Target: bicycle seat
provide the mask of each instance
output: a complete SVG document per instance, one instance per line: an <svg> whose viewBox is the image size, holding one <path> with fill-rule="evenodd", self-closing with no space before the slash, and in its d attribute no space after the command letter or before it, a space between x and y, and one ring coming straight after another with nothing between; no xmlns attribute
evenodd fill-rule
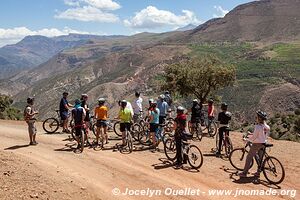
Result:
<svg viewBox="0 0 300 200"><path fill-rule="evenodd" d="M273 144L264 144L265 147L273 147Z"/></svg>
<svg viewBox="0 0 300 200"><path fill-rule="evenodd" d="M61 110L56 110L54 111L59 112Z"/></svg>

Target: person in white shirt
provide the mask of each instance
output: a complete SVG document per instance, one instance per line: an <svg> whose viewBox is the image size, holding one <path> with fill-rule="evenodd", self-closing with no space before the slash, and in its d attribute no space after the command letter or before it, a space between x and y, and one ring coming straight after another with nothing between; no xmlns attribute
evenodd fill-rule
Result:
<svg viewBox="0 0 300 200"><path fill-rule="evenodd" d="M142 106L143 99L140 96L140 92L135 92L135 96L136 98L133 103L132 105L134 113L133 118L134 122L137 122L142 111L143 111Z"/></svg>
<svg viewBox="0 0 300 200"><path fill-rule="evenodd" d="M126 108L130 110L133 117L134 113L133 108L130 102L128 101L127 100ZM118 105L121 106L121 100L119 100Z"/></svg>
<svg viewBox="0 0 300 200"><path fill-rule="evenodd" d="M245 166L243 172L237 174L241 177L246 177L249 170L251 166L251 162L252 162L254 156L257 154L259 155L259 159L261 160L263 155L262 154L262 149L264 148L264 144L267 142L267 138L270 132L270 127L266 124L267 114L264 112L260 110L256 112L256 117L257 125L255 125L255 128L253 134L246 140L252 143L252 145L246 159ZM260 173L260 169L258 168L256 173L254 175L259 178Z"/></svg>

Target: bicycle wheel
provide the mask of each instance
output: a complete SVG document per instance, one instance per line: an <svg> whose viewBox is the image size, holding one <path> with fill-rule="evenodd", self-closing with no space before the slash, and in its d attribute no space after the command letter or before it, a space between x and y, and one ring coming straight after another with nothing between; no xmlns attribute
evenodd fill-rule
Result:
<svg viewBox="0 0 300 200"><path fill-rule="evenodd" d="M93 123L92 126L92 131L95 136L96 136L97 130L97 128L96 123Z"/></svg>
<svg viewBox="0 0 300 200"><path fill-rule="evenodd" d="M138 123L134 123L136 124L133 124L131 128L131 132L132 136L135 141L139 141L139 132L140 132L142 128L141 127Z"/></svg>
<svg viewBox="0 0 300 200"><path fill-rule="evenodd" d="M161 139L163 143L164 146L166 142L166 141L171 138L172 140L173 136L169 133L164 133Z"/></svg>
<svg viewBox="0 0 300 200"><path fill-rule="evenodd" d="M270 156L265 159L262 166L264 176L270 183L275 184L279 184L284 180L285 176L285 171L282 164L281 163L277 158Z"/></svg>
<svg viewBox="0 0 300 200"><path fill-rule="evenodd" d="M143 131L139 132L138 138L139 142L143 145L148 145L152 144L150 142L150 132L148 131Z"/></svg>
<svg viewBox="0 0 300 200"><path fill-rule="evenodd" d="M188 121L188 129L191 134L192 132L192 125L191 121L192 120Z"/></svg>
<svg viewBox="0 0 300 200"><path fill-rule="evenodd" d="M120 137L122 137L122 132L120 130L120 122L118 121L114 123L114 125L113 129L116 135Z"/></svg>
<svg viewBox="0 0 300 200"><path fill-rule="evenodd" d="M80 139L80 149L79 147L80 152L83 152L85 143L85 130L81 130Z"/></svg>
<svg viewBox="0 0 300 200"><path fill-rule="evenodd" d="M214 137L216 135L217 131L217 126L215 122L213 120L210 124L210 126L208 126L208 132L210 136L210 137Z"/></svg>
<svg viewBox="0 0 300 200"><path fill-rule="evenodd" d="M190 145L187 152L188 160L189 163L191 167L195 169L199 169L202 166L203 162L203 156L200 150L197 146L193 145Z"/></svg>
<svg viewBox="0 0 300 200"><path fill-rule="evenodd" d="M166 156L169 160L174 161L176 158L176 144L174 139L170 138L166 140L164 147L164 151Z"/></svg>
<svg viewBox="0 0 300 200"><path fill-rule="evenodd" d="M196 123L196 125L194 129L196 135L199 140L200 141L201 141L203 136L201 128L201 124L200 123Z"/></svg>
<svg viewBox="0 0 300 200"><path fill-rule="evenodd" d="M170 121L166 122L166 125L164 129L166 130L164 131L169 133L173 131L174 127L174 122L173 121Z"/></svg>
<svg viewBox="0 0 300 200"><path fill-rule="evenodd" d="M74 141L75 140L76 140L75 136L76 138L75 133L75 128L72 128L71 131L71 135Z"/></svg>
<svg viewBox="0 0 300 200"><path fill-rule="evenodd" d="M244 168L246 160L247 154L248 156L248 151L244 148L238 148L231 151L231 152L229 156L229 160L232 166L236 169L242 171ZM253 158L250 167L250 168L252 167L254 163L254 159Z"/></svg>
<svg viewBox="0 0 300 200"><path fill-rule="evenodd" d="M50 118L46 119L43 123L43 128L46 133L53 133L57 131L59 127L59 121L55 118Z"/></svg>
<svg viewBox="0 0 300 200"><path fill-rule="evenodd" d="M126 135L127 133L127 145L129 153L131 153L133 150L133 140L130 132L127 131Z"/></svg>
<svg viewBox="0 0 300 200"><path fill-rule="evenodd" d="M219 136L217 136L216 139L216 152L218 152L218 151L221 152L222 152L223 148L223 144L224 145L222 142L221 150L219 151L219 139L220 141Z"/></svg>
<svg viewBox="0 0 300 200"><path fill-rule="evenodd" d="M230 154L233 149L233 145L231 140L228 136L226 140L227 144L225 146L224 144L225 150L225 156L228 158Z"/></svg>

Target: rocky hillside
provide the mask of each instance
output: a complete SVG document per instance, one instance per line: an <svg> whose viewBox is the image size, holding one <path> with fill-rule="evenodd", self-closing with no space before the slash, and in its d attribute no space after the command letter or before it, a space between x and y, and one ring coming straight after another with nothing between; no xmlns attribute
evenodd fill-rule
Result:
<svg viewBox="0 0 300 200"><path fill-rule="evenodd" d="M207 41L211 42L222 41L244 41L259 42L293 41L300 39L300 0L261 0L248 3L238 6L231 11L223 18L212 19L205 23L190 31L188 31L184 34L179 34L178 36L182 42L200 42ZM175 37L176 38L170 38L171 41L175 41L179 39Z"/></svg>
<svg viewBox="0 0 300 200"><path fill-rule="evenodd" d="M91 40L104 40L114 38L120 38L124 36L103 36L87 35L73 34L69 34L69 35L50 38L43 36L28 36L16 44L12 45L8 45L0 48L0 68L1 70L0 79L5 78L8 76L11 76L25 69L29 69L35 67L40 64L46 61L53 56L63 50L84 44Z"/></svg>

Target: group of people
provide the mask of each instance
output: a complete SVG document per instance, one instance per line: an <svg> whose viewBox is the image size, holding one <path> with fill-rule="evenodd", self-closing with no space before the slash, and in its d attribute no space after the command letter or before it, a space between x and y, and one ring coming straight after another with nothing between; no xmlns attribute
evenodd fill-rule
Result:
<svg viewBox="0 0 300 200"><path fill-rule="evenodd" d="M63 125L63 132L71 132L68 130L69 110L71 110L71 117L74 122L75 134L79 146L79 136L84 126L91 126L90 120L90 109L87 102L88 98L88 94L82 94L80 99L76 99L74 106L67 101L68 93L65 91L59 105L60 115ZM176 115L174 127L175 132L176 154L176 166L179 167L187 161L187 158L183 158L181 150L182 140L186 140L187 128L187 116L190 111L191 115L191 123L203 123L203 104L194 98L192 107L187 110L181 106L176 107ZM155 135L158 130L159 124L163 124L167 116L172 103L172 99L168 91L159 96L157 100L151 99L149 101L149 106L147 109L147 116L149 117L150 133L153 148L157 146L156 136ZM247 156L244 171L238 175L242 177L247 176L253 157L261 151L267 141L267 137L270 131L270 127L266 124L267 114L262 111L256 111L256 123L253 134L246 140L253 143ZM143 114L143 100L141 97L140 92L135 92L135 99L132 105L129 101L123 100L119 101L120 110L116 119L120 119L120 130L122 133L122 145L125 145L125 132L126 130L130 131L132 122L137 122ZM94 117L97 126L96 143L97 145L100 136L106 144L108 143L107 128L108 112L108 108L105 104L106 100L104 98L100 98L97 105L94 109ZM27 100L27 105L24 110L24 118L28 125L30 145L37 145L36 138L35 115L39 113L34 108L34 98L29 97ZM217 157L221 155L221 148L225 130L230 127L229 126L232 114L228 110L228 105L224 101L221 105L221 111L218 115L217 119L218 123L218 127L219 147L216 153ZM208 121L213 120L215 116L214 99L208 99ZM259 171L254 175L259 175Z"/></svg>

